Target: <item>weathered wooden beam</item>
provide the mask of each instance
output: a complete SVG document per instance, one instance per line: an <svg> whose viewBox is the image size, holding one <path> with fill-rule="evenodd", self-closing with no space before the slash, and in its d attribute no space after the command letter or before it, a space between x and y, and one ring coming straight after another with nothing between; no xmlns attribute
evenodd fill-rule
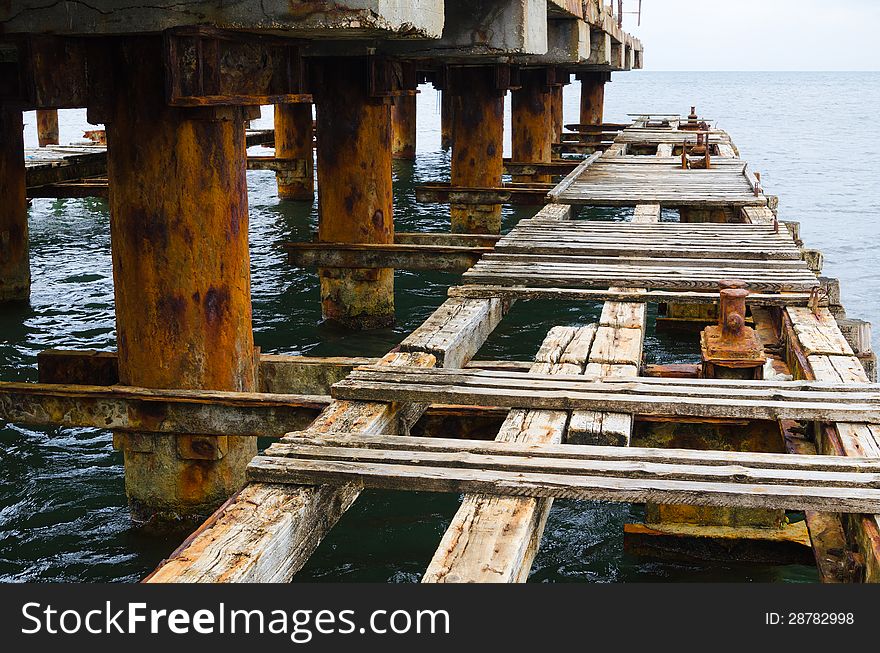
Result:
<svg viewBox="0 0 880 653"><path fill-rule="evenodd" d="M629 290L562 288L543 288L491 285L464 285L451 287L448 292L449 298L491 298L522 301L553 299L568 301L615 301L653 303L712 304L717 302L717 293L656 290L645 292L636 292ZM793 306L804 307L809 305L811 296L807 293L793 293L771 294L756 293L749 295L747 301L749 305L760 306Z"/></svg>
<svg viewBox="0 0 880 653"><path fill-rule="evenodd" d="M785 508L857 513L875 509L880 503L877 462L825 456L781 456L768 461L767 454L724 452L727 463L713 463L708 456L695 465L691 450L664 449L644 450L647 456L663 451L664 462L649 462L639 457L636 465L627 457L594 459L599 448L456 440L439 441L405 437L392 438L394 443L378 445L375 439L352 436L344 438L292 437L270 447L265 454L254 458L248 466L249 479L272 483L357 483L365 487L401 490L480 493L490 495L587 499L636 503L657 502L676 505L697 505L745 508ZM639 456L635 449L609 447L618 452ZM491 454L480 453L490 445L502 444L491 448ZM689 452L681 459L676 456L681 450Z"/></svg>
<svg viewBox="0 0 880 653"><path fill-rule="evenodd" d="M424 245L377 244L322 243L284 243L283 248L288 252L288 261L291 265L308 268L388 268L412 270L429 270L461 273L473 266L484 253L492 252L492 248Z"/></svg>
<svg viewBox="0 0 880 653"><path fill-rule="evenodd" d="M515 408L559 410L598 410L645 415L715 417L766 420L780 419L880 423L880 392L875 384L829 384L805 385L794 382L734 382L716 379L708 380L643 378L636 381L618 377L558 377L530 374L527 381L520 375L491 371L432 370L428 373L406 369L384 372L362 367L331 388L331 396L347 399L447 403Z"/></svg>

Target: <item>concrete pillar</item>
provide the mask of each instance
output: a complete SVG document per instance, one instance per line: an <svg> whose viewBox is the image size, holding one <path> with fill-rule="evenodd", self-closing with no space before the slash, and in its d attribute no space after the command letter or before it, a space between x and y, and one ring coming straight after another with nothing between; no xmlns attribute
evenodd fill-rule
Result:
<svg viewBox="0 0 880 653"><path fill-rule="evenodd" d="M291 161L291 169L276 172L279 199L287 200L313 201L314 197L313 117L311 103L296 103L275 105L274 114L275 140L275 158Z"/></svg>
<svg viewBox="0 0 880 653"><path fill-rule="evenodd" d="M321 82L316 91L318 131L319 136L317 150L319 213L319 240L325 242L391 244L394 238L391 153L391 107L386 98L374 98L369 95L369 67L367 58L340 57L315 60ZM394 323L393 269L324 269L319 270L323 318L351 328L368 329L388 326Z"/></svg>
<svg viewBox="0 0 880 653"><path fill-rule="evenodd" d="M441 148L445 150L452 148L452 124L453 102L452 95L446 90L440 91L441 99Z"/></svg>
<svg viewBox="0 0 880 653"><path fill-rule="evenodd" d="M107 126L109 195L120 383L142 387L255 391L255 356L252 333L246 173L243 112L237 108L181 110L166 106L161 51L158 39L131 39L120 49L119 66L126 73L119 76ZM121 438L125 457L125 483L133 516L138 520L206 516L245 483L245 466L257 451L255 438L207 435L156 436L148 434L126 434Z"/></svg>
<svg viewBox="0 0 880 653"><path fill-rule="evenodd" d="M604 95L605 83L610 80L610 74L602 72L577 73L577 79L581 81L580 124L591 125L601 125L604 121Z"/></svg>
<svg viewBox="0 0 880 653"><path fill-rule="evenodd" d="M551 88L548 84L546 68L520 70L520 87L512 91L512 160L516 162L541 163L550 163L552 156L551 148L552 136L552 101ZM550 182L551 175L519 175L514 177L515 182Z"/></svg>
<svg viewBox="0 0 880 653"><path fill-rule="evenodd" d="M455 87L451 89L453 98L451 185L455 187L499 187L503 171L503 139L504 91L497 88L494 67L467 67L460 69ZM470 205L452 204L451 209L451 230L457 233L484 233L499 234L501 227L501 205Z"/></svg>
<svg viewBox="0 0 880 653"><path fill-rule="evenodd" d="M40 147L44 147L48 145L59 145L59 134L58 113L58 109L50 109L40 110L36 110L38 141Z"/></svg>
<svg viewBox="0 0 880 653"><path fill-rule="evenodd" d="M0 104L0 199L0 284L0 302L28 300L30 292L30 277L28 247L28 214L27 210L22 111L20 107Z"/></svg>
<svg viewBox="0 0 880 653"><path fill-rule="evenodd" d="M564 117L563 113L564 101L564 90L565 86L561 84L556 84L551 87L551 136L552 142L556 143L561 142L562 135L564 128Z"/></svg>
<svg viewBox="0 0 880 653"><path fill-rule="evenodd" d="M392 110L392 154L394 159L409 160L414 160L416 152L417 126L417 95L403 95L395 98Z"/></svg>

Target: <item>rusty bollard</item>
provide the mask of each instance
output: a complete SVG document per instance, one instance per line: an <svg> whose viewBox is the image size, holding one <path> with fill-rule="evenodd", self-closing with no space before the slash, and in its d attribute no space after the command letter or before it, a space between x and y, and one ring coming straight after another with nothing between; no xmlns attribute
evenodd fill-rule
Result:
<svg viewBox="0 0 880 653"><path fill-rule="evenodd" d="M719 283L720 293L718 324L707 327L701 335L702 376L708 378L763 379L763 367L766 360L763 350L763 346L754 329L746 325L746 302L749 292L741 280L726 280Z"/></svg>

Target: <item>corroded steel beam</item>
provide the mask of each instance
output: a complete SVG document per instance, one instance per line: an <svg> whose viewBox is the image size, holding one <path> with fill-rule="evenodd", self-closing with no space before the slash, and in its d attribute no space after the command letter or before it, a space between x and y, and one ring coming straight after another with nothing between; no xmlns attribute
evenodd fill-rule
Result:
<svg viewBox="0 0 880 653"><path fill-rule="evenodd" d="M40 147L44 147L48 145L57 145L59 142L59 134L58 113L58 109L39 109L36 111L38 142Z"/></svg>
<svg viewBox="0 0 880 653"><path fill-rule="evenodd" d="M153 474L160 474L164 443L174 450L179 447L182 453L192 450L205 452L205 458L196 465L198 476L207 473L211 464L237 436L244 438L256 449L253 438L260 436L279 436L286 432L307 426L328 401L321 396L197 390L162 390L128 386L103 386L0 382L0 420L18 424L100 428L126 432L125 452L127 458L133 454L155 456ZM162 477L153 479L158 488L164 486ZM184 438L190 442L185 449L179 443ZM155 433L174 437L151 438ZM224 458L231 455L227 448Z"/></svg>
<svg viewBox="0 0 880 653"><path fill-rule="evenodd" d="M525 187L506 186L488 187L451 186L443 183L423 184L416 188L416 198L419 202L432 203L444 203L449 202L453 204L453 209L462 212L469 208L473 214L478 215L484 214L491 205L509 204L533 206L545 204L548 191L552 189L552 185ZM500 226L500 215L498 220Z"/></svg>
<svg viewBox="0 0 880 653"><path fill-rule="evenodd" d="M161 44L154 39L132 37L119 44L117 91L109 105L107 123L112 252L119 351L119 378L124 385L157 388L204 389L245 392L255 390L255 362L251 318L244 114L235 108L189 110L171 107L166 102ZM142 452L137 436L125 436L126 489L136 518L173 517L208 513L244 484L244 466L257 450L253 438L183 436L158 440L151 450Z"/></svg>
<svg viewBox="0 0 880 653"><path fill-rule="evenodd" d="M313 120L311 103L277 104L274 109L275 141L275 160L296 162L295 166L287 170L276 170L276 177L279 199L312 201L314 197Z"/></svg>
<svg viewBox="0 0 880 653"><path fill-rule="evenodd" d="M504 97L509 81L501 78L497 67L486 66L469 68L455 68L451 70L448 90L453 96L451 183L452 187L495 187L500 185L503 168L503 137ZM453 203L451 210L451 228L454 233L501 233L501 206L498 202L481 205L475 204Z"/></svg>
<svg viewBox="0 0 880 653"><path fill-rule="evenodd" d="M406 94L395 98L392 110L392 153L394 159L411 160L415 159L417 132L417 99L415 94Z"/></svg>
<svg viewBox="0 0 880 653"><path fill-rule="evenodd" d="M383 94L393 92L377 88L374 62L367 58L319 58L314 65L318 131L317 157L319 206L319 240L326 242L391 244L394 238L391 153L391 118L390 99ZM376 328L394 323L393 269L345 269L327 268L320 271L322 314L324 318L352 328ZM381 92L384 96L374 97L373 92Z"/></svg>
<svg viewBox="0 0 880 653"><path fill-rule="evenodd" d="M586 125L598 125L603 123L604 107L604 87L606 82L610 81L610 73L596 72L577 73L577 79L581 82L580 123Z"/></svg>
<svg viewBox="0 0 880 653"><path fill-rule="evenodd" d="M473 266L484 253L492 252L492 248L435 246L429 245L317 243L286 243L284 247L288 253L288 263L299 267L360 268L387 268L411 270L429 270L461 273Z"/></svg>
<svg viewBox="0 0 880 653"><path fill-rule="evenodd" d="M552 70L545 68L529 68L520 71L520 87L512 91L511 113L512 117L512 159L516 161L528 162L549 163L552 155L551 148L553 123L552 118ZM550 182L550 175L546 174L526 175L514 175L514 181Z"/></svg>
<svg viewBox="0 0 880 653"><path fill-rule="evenodd" d="M19 106L0 103L0 199L0 274L0 302L15 300L28 300L30 293L30 275L28 245L28 222L22 112Z"/></svg>

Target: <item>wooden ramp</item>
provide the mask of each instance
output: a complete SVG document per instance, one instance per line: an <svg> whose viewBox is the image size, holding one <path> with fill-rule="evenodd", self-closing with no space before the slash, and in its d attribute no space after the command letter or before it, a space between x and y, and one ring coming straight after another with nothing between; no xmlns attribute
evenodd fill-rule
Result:
<svg viewBox="0 0 880 653"><path fill-rule="evenodd" d="M560 445L371 436L344 435L303 437L288 437L251 461L247 474L252 481L311 485L354 482L368 488L519 496L753 508L825 510L839 512L872 512L880 509L880 460L819 456L797 456L753 453Z"/></svg>

